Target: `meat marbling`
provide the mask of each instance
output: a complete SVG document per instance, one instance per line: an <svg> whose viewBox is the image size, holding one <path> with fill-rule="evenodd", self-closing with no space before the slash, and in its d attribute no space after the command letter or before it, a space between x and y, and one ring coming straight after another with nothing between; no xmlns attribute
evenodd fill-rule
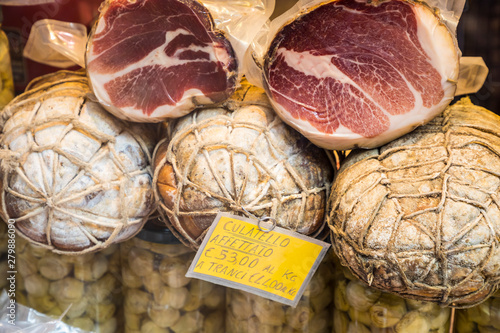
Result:
<svg viewBox="0 0 500 333"><path fill-rule="evenodd" d="M453 98L458 74L459 51L452 35L446 27L427 5L417 2L409 2L402 0L376 1L357 0L336 0L313 8L280 29L270 44L264 64L264 73L267 90L279 115L287 122L319 146L330 149L349 149L355 147L369 148L378 146L396 138L427 122L443 110Z"/></svg>
<svg viewBox="0 0 500 333"><path fill-rule="evenodd" d="M175 118L187 114L199 105L215 104L224 100L231 95L235 88L237 75L237 62L231 45L222 33L214 28L214 23L207 9L197 1L187 0L109 0L104 5L87 47L87 66L88 74L94 93L100 102L111 112L120 118L141 122L158 122L168 118Z"/></svg>

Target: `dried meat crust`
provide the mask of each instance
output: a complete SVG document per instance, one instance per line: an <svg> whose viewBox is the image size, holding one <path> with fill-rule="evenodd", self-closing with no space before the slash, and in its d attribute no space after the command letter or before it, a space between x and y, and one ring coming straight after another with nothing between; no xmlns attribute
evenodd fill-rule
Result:
<svg viewBox="0 0 500 333"><path fill-rule="evenodd" d="M16 98L3 110L2 119L3 134L0 141L2 158L1 165L1 216L6 221L13 219L19 235L56 253L72 254L91 252L105 248L114 243L128 239L138 232L154 207L152 188L151 153L155 143L151 126L139 124L129 124L117 119L87 97L90 92L85 73L64 71L39 78L30 85L31 89Z"/></svg>
<svg viewBox="0 0 500 333"><path fill-rule="evenodd" d="M277 219L278 225L314 237L323 231L327 197L333 172L333 168L325 151L316 147L283 123L272 111L262 90L248 86L239 89L225 108L218 108L198 110L172 124L170 128L170 138L159 144L154 155L155 176L153 181L156 198L159 202L159 210L168 216L167 223L187 245L196 248L200 245L206 231L218 212L229 212L244 215L244 209L256 216L269 216Z"/></svg>
<svg viewBox="0 0 500 333"><path fill-rule="evenodd" d="M378 149L354 153L343 165L333 186L330 199L331 211L328 218L335 249L343 264L349 267L356 276L373 287L407 297L458 307L468 307L479 303L497 290L500 279L500 202L498 198L500 187L500 117L483 108L474 105L467 99L462 99L426 125Z"/></svg>

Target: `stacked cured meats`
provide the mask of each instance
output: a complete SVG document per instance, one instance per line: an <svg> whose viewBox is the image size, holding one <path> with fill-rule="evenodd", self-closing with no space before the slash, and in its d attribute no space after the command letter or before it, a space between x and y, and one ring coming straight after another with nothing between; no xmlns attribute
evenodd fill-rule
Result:
<svg viewBox="0 0 500 333"><path fill-rule="evenodd" d="M331 232L335 251L356 277L373 287L414 299L460 307L477 304L498 289L500 231L498 117L463 101L444 111L456 93L459 53L454 36L434 10L423 2L402 0L349 0L317 1L281 25L274 24L260 64L264 90L239 79L239 64L227 33L219 30L209 11L197 0L106 0L89 38L86 55L87 73L60 72L33 82L28 91L9 104L2 115L1 160L1 213L4 220L15 219L18 234L57 253L94 252L135 235L156 207L164 222L185 245L198 248L219 211L260 219L273 218L279 226L319 239ZM332 188L335 168L328 150L344 150L356 147L377 148L354 153L340 170ZM165 121L162 127L145 124ZM153 137L161 132L162 140Z"/></svg>
<svg viewBox="0 0 500 333"><path fill-rule="evenodd" d="M272 40L264 60L264 80L273 105L280 116L314 143L327 149L350 149L357 146L366 148L378 146L396 138L427 122L443 110L453 98L458 74L458 49L452 36L448 29L425 3L398 0L376 1L337 0L309 9L292 21L281 27Z"/></svg>

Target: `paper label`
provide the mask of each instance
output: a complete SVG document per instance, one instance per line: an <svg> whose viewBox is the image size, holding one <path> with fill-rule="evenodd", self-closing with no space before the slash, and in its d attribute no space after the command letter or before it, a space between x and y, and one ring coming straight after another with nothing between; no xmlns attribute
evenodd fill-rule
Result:
<svg viewBox="0 0 500 333"><path fill-rule="evenodd" d="M236 288L292 306L296 306L309 281L329 248L330 244L315 239L278 227L268 232L261 231L258 225L258 221L225 213L219 213L212 224L186 275L222 285L228 287Z"/></svg>

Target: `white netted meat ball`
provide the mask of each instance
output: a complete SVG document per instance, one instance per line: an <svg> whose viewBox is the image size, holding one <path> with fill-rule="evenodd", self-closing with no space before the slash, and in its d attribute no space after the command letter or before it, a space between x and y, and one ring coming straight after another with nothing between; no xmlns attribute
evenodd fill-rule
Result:
<svg viewBox="0 0 500 333"><path fill-rule="evenodd" d="M61 71L38 79L30 84L27 91L12 101L4 110L2 115L1 160L2 171L1 184L1 212L4 220L13 219L19 234L33 242L60 253L78 253L94 251L131 237L141 228L154 205L151 183L150 156L154 143L152 127L124 122L107 113L100 105L88 98L89 88L84 72Z"/></svg>

